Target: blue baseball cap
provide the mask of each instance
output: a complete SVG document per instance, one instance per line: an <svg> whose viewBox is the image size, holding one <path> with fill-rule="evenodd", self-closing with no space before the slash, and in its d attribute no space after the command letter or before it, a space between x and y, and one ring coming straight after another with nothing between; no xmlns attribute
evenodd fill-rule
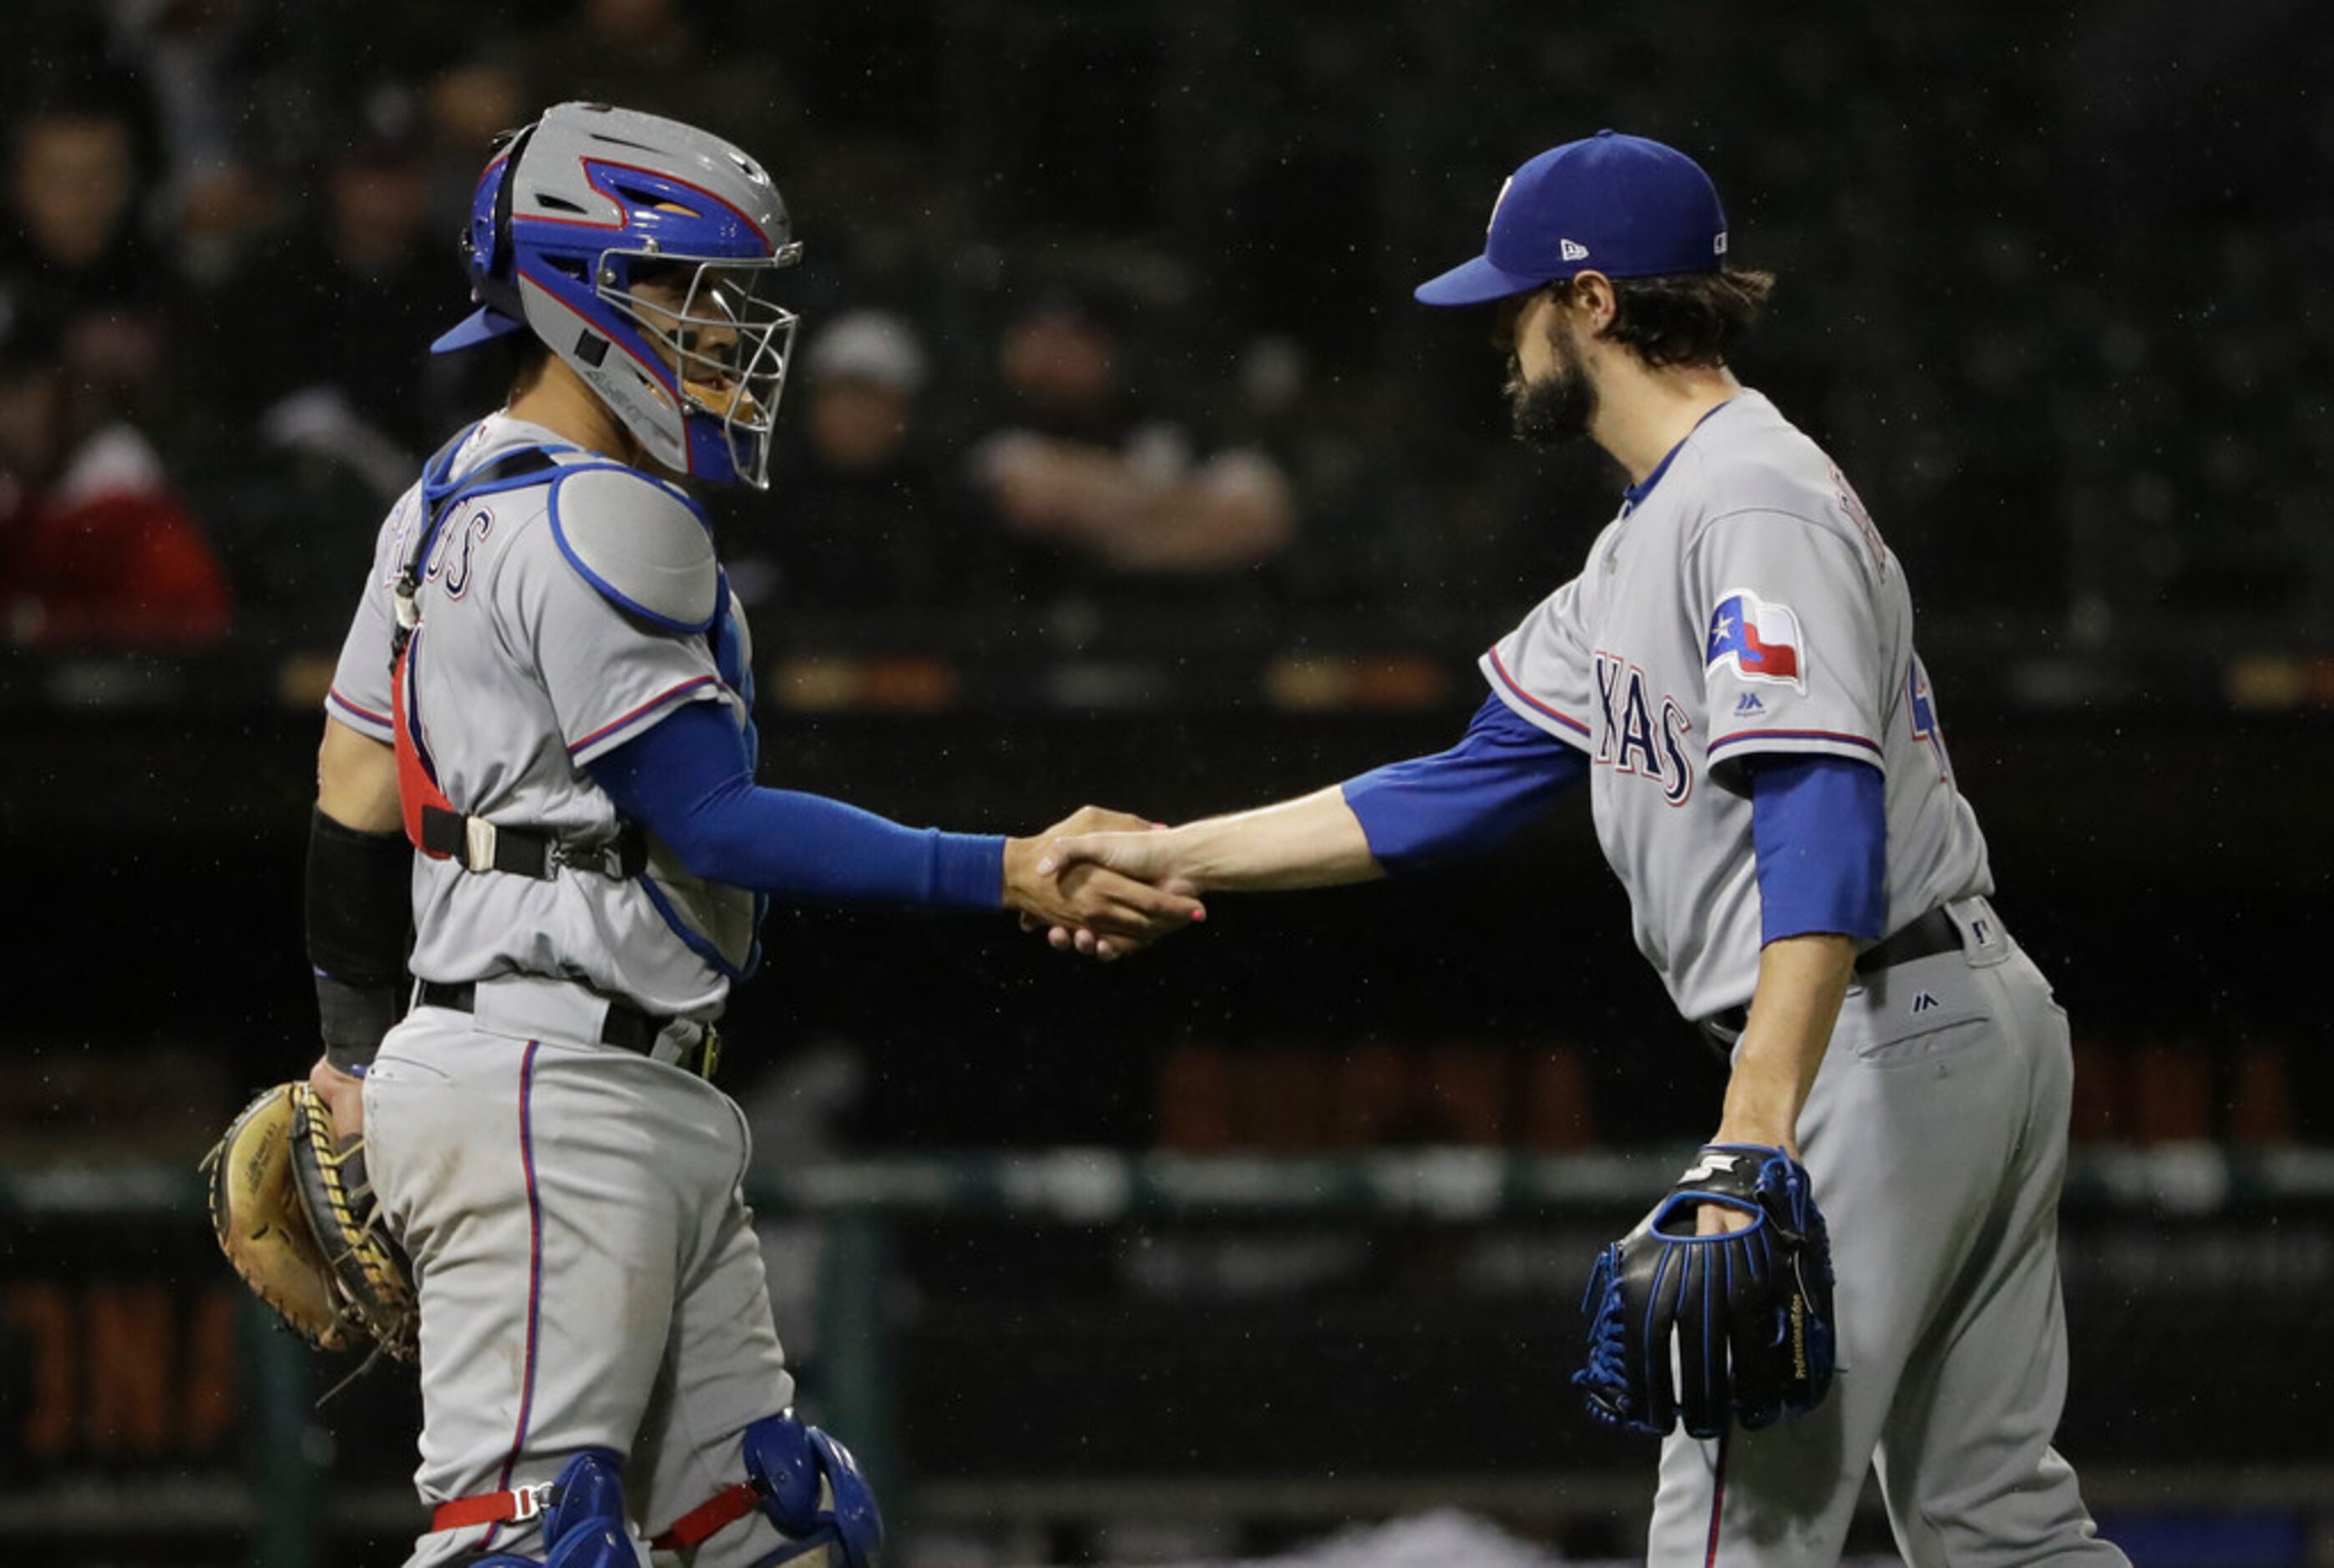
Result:
<svg viewBox="0 0 2334 1568"><path fill-rule="evenodd" d="M1483 254L1418 286L1414 297L1430 305L1474 305L1525 293L1589 269L1617 278L1716 271L1727 252L1727 223L1714 186L1706 173L1686 155L1656 141L1605 130L1538 155L1512 173L1494 203Z"/></svg>

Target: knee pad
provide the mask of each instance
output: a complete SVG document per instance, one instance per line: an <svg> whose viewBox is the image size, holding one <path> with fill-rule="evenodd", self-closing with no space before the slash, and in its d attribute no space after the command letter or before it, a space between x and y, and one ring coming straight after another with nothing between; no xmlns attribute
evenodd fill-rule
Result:
<svg viewBox="0 0 2334 1568"><path fill-rule="evenodd" d="M474 1561L471 1568L639 1568L640 1558L625 1532L621 1457L611 1450L585 1449L573 1456L557 1474L549 1503L543 1507L543 1538L548 1554L538 1565L535 1560L506 1553Z"/></svg>
<svg viewBox="0 0 2334 1568"><path fill-rule="evenodd" d="M758 1493L764 1513L793 1544L762 1561L767 1568L793 1562L813 1546L827 1546L825 1561L850 1568L877 1568L884 1535L880 1511L867 1481L846 1447L818 1428L805 1426L789 1411L751 1422L743 1435L743 1457L749 1479Z"/></svg>
<svg viewBox="0 0 2334 1568"><path fill-rule="evenodd" d="M568 1555L577 1543L594 1537L594 1532L611 1536L625 1554L604 1561L636 1568L637 1560L625 1540L625 1511L622 1486L622 1457L610 1449L584 1449L571 1457L557 1475L554 1497L545 1511L544 1537L551 1550L546 1568L601 1568L603 1559L597 1554Z"/></svg>

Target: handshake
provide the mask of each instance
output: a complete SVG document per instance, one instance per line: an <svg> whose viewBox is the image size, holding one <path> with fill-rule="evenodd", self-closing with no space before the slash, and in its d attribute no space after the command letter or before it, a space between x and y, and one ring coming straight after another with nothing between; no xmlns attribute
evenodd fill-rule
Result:
<svg viewBox="0 0 2334 1568"><path fill-rule="evenodd" d="M1206 919L1196 873L1184 863L1182 837L1143 817L1087 805L1035 837L1006 840L1003 880L1004 904L1018 912L1023 930L1046 932L1052 946L1108 961L1139 951L1173 932Z"/></svg>

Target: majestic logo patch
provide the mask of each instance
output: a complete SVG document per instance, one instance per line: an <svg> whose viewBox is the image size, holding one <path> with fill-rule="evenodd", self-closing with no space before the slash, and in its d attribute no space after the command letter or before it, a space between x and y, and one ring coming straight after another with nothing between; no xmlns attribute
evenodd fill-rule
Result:
<svg viewBox="0 0 2334 1568"><path fill-rule="evenodd" d="M1706 669L1731 664L1741 678L1786 685L1804 694L1804 641L1796 614L1785 604L1765 601L1748 590L1731 590L1720 600L1711 617L1705 656Z"/></svg>
<svg viewBox="0 0 2334 1568"><path fill-rule="evenodd" d="M1561 238L1560 243L1560 256L1563 261L1569 263L1587 259L1590 254L1587 246L1568 238Z"/></svg>
<svg viewBox="0 0 2334 1568"><path fill-rule="evenodd" d="M1762 716L1767 711L1764 703L1755 693L1746 692L1741 694L1733 710L1735 717Z"/></svg>

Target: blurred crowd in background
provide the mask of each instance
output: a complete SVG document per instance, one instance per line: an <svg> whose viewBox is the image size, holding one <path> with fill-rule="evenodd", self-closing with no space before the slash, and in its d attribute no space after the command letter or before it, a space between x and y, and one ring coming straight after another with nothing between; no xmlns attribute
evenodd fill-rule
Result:
<svg viewBox="0 0 2334 1568"><path fill-rule="evenodd" d="M2296 83L2334 63L2300 4L2234 5L2203 42L2171 4L2078 5L2015 27L1952 7L1836 19L1761 53L1620 14L1577 38L1533 9L1475 0L1430 8L1127 5L758 5L668 0L415 1L351 14L285 0L33 0L0 22L6 185L0 221L0 589L6 640L40 648L330 648L363 567L374 523L429 449L501 396L492 366L423 351L465 304L453 238L492 139L555 100L586 97L689 118L751 149L773 168L808 249L787 301L805 316L771 495L720 498L727 549L755 606L858 635L982 650L1045 627L1066 640L1273 636L1284 610L1492 630L1559 577L1611 498L1593 464L1535 463L1502 445L1497 368L1473 322L1413 307L1407 287L1468 251L1503 172L1529 152L1612 120L1702 155L1732 203L1739 259L1779 272L1783 293L1745 370L1842 455L1939 617L2088 649L2146 648L2154 610L2175 602L2194 627L2309 628L2334 608L2326 255L2334 209L2293 200L2281 168L2325 166L2334 122L2300 113L2254 116L2265 62Z"/></svg>
<svg viewBox="0 0 2334 1568"><path fill-rule="evenodd" d="M754 603L825 614L969 618L1007 604L1109 595L1128 582L1172 596L1193 580L1268 582L1297 539L1297 496L1278 438L1306 372L1295 342L1266 335L1177 367L1219 381L1199 390L1149 369L1183 317L1151 314L1143 267L1080 245L1031 244L979 222L937 149L851 123L816 130L783 44L746 14L649 0L507 6L505 24L481 29L469 7L400 5L367 18L361 35L317 11L258 0L137 1L18 12L7 124L7 222L0 242L0 580L11 640L41 648L201 649L243 630L298 649L327 646L360 582L373 524L437 443L501 399L494 356L431 359L424 345L464 304L453 239L494 139L554 100L581 96L689 118L765 157L796 207L812 255L789 300L805 314L775 497L717 495L736 582ZM857 187L882 198L840 222L834 197Z"/></svg>
<svg viewBox="0 0 2334 1568"><path fill-rule="evenodd" d="M244 1562L243 1531L314 1532L316 1431L178 1192L234 1108L315 1054L299 905L321 697L386 510L439 443L503 399L499 356L426 352L468 306L455 239L497 136L572 98L677 115L738 142L772 170L806 252L777 296L801 315L768 492L709 495L760 664L766 780L950 828L1028 832L1089 799L1171 821L1287 796L1451 741L1481 697L1474 655L1574 570L1621 487L1595 453L1533 453L1509 438L1489 313L1425 310L1410 289L1475 251L1503 177L1531 153L1608 125L1676 144L1707 165L1729 206L1731 259L1780 281L1737 367L1839 459L1906 568L1960 781L1987 827L2004 920L2060 987L2079 1055L2068 1279L2079 1333L2068 1445L2131 1506L2169 1506L2146 1465L2198 1464L2181 1497L2281 1496L2321 1542L2328 1473L2292 1347L2321 1341L2334 1073L2306 947L2334 887L2334 376L2333 29L2307 0L2064 0L2056 5L1555 6L1521 0L0 0L0 846L24 909L1 951L0 1202L13 1216L0 1337L0 1539L27 1561L181 1564ZM1610 1463L1553 1419L1577 1344L1563 1303L1609 1230L1502 1208L1432 1145L1570 1155L1706 1137L1724 1075L1627 948L1628 913L1577 799L1490 860L1346 891L1214 900L1207 927L1129 965L1080 965L996 919L782 907L766 927L770 965L725 1015L724 1084L747 1110L764 1176L834 1156L997 1150L1027 1207L837 1227L815 1267L774 1267L786 1336L820 1396L854 1377L834 1324L892 1325L912 1498L929 1525L949 1484L987 1521L1016 1476L1222 1472L1252 1499L1331 1476L1391 1508L1377 1475ZM1245 1156L1422 1152L1416 1210L1358 1203L1274 1221L1197 1188L1181 1220L1101 1224L1092 1148ZM339 1406L335 1529L408 1532L404 1415L373 1378ZM819 1279L839 1294L825 1344L792 1320ZM2141 1166L2190 1226L2159 1235ZM2144 1410L2123 1395L2135 1365L2169 1380ZM2215 1562L2303 1562L2249 1544ZM2240 1354L2195 1355L2200 1322Z"/></svg>
<svg viewBox="0 0 2334 1568"><path fill-rule="evenodd" d="M2299 0L2229 0L2204 37L2175 0L2087 0L2058 8L1897 7L1684 30L1656 8L1611 10L1583 29L1511 0L1390 6L1214 0L945 0L884 7L847 0L412 0L356 12L285 0L23 0L0 17L0 694L31 756L0 806L23 874L68 900L23 962L54 980L16 1029L53 1041L193 1037L272 1063L306 1008L292 894L315 708L385 510L439 443L503 398L498 358L425 351L468 307L455 238L496 136L573 97L679 115L738 141L774 171L807 253L779 297L802 314L769 492L710 495L733 582L750 602L784 779L919 820L1024 830L1091 797L1168 817L1252 803L1447 742L1476 699L1472 655L1572 570L1619 487L1593 453L1532 454L1508 438L1487 314L1420 308L1410 288L1472 251L1504 174L1535 149L1613 123L1697 154L1728 198L1735 259L1781 279L1740 369L1840 458L1908 569L1963 777L2001 856L2006 910L2117 1051L2092 1073L2087 1131L2112 1139L2326 1137L2284 954L2317 894L2322 707L2334 703L2334 210L2295 178L2334 159L2334 122L2300 88L2334 76L2334 37ZM834 985L748 988L740 1037L856 1039L908 941L923 978L888 1001L863 1121L910 1143L1048 1139L1299 1148L1418 1135L1564 1146L1682 1130L1699 1106L1668 1053L1577 1047L1663 1018L1649 980L1595 976L1596 1016L1551 1024L1540 983L1549 953L1602 967L1625 923L1600 878L1568 868L1558 900L1527 876L1243 914L1255 936L1023 1005L1021 961L956 932L781 916L790 958ZM181 924L154 929L141 991L96 1015L80 1005L110 959L77 933L116 919L114 878ZM2146 979L2175 929L2196 991L2168 1014ZM279 964L214 950L240 919Z"/></svg>

